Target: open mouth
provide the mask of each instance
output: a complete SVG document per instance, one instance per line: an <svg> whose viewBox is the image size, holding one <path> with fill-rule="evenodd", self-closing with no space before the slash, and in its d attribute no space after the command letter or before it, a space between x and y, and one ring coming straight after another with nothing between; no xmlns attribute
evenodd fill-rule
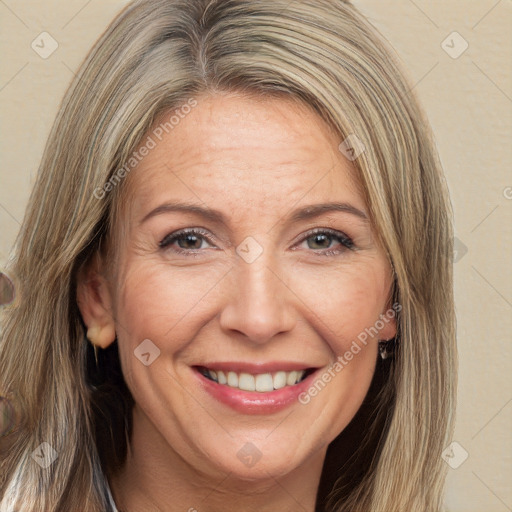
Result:
<svg viewBox="0 0 512 512"><path fill-rule="evenodd" d="M196 368L198 372L208 379L222 385L245 391L266 393L288 387L298 384L304 380L316 370L315 368L310 368L302 370L286 371L278 371L270 373L252 374L244 372L213 370L200 366Z"/></svg>

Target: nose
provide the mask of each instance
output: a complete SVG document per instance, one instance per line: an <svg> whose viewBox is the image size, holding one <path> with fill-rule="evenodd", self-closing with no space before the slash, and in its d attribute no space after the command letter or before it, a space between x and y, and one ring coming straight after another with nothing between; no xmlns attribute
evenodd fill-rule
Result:
<svg viewBox="0 0 512 512"><path fill-rule="evenodd" d="M271 269L269 260L262 255L255 262L248 263L241 259L238 260L230 281L231 288L229 295L230 299L225 305L220 315L220 326L225 331L236 331L242 334L251 342L257 344L263 344L274 338L278 334L290 331L296 322L293 305L293 299L294 295L283 278L275 269L275 264Z"/></svg>

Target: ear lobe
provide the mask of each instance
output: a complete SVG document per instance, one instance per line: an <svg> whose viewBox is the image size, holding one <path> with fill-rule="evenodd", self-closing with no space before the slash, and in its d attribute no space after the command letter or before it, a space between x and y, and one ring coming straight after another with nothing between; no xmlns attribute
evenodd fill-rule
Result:
<svg viewBox="0 0 512 512"><path fill-rule="evenodd" d="M89 263L85 265L78 271L77 278L77 303L84 322L88 329L87 334L88 339L95 345L104 348L108 347L116 338L115 327L112 310L112 298L108 282L101 274L99 270L99 258L96 254Z"/></svg>

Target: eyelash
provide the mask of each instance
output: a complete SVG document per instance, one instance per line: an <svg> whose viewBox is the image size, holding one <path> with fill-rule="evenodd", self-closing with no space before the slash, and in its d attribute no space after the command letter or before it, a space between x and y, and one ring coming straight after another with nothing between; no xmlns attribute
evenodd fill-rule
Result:
<svg viewBox="0 0 512 512"><path fill-rule="evenodd" d="M351 238L341 232L327 228L316 228L308 233L297 243L300 244L312 237L319 234L327 235L332 238L338 241L344 248L340 250L325 249L323 253L313 249L316 254L323 256L336 256L348 250L355 250L355 245ZM163 250L168 250L174 242L185 239L186 235L194 235L205 240L209 243L213 245L211 240L207 231L197 228L188 228L165 236L158 246ZM197 257L199 249L188 249L176 248L172 250L176 253L188 256Z"/></svg>

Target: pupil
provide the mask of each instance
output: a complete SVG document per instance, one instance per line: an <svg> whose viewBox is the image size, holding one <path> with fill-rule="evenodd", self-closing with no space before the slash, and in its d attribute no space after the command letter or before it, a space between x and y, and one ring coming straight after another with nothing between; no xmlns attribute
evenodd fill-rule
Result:
<svg viewBox="0 0 512 512"><path fill-rule="evenodd" d="M198 237L192 234L189 234L185 236L185 238L181 240L184 242L185 246L184 248L197 248ZM189 242L193 247L188 246ZM195 242L195 247L194 245Z"/></svg>
<svg viewBox="0 0 512 512"><path fill-rule="evenodd" d="M327 247L329 244L329 237L323 234L319 234L314 236L314 242L316 245L320 245L321 247L325 248L325 242L327 242ZM323 242L323 246L322 244Z"/></svg>

